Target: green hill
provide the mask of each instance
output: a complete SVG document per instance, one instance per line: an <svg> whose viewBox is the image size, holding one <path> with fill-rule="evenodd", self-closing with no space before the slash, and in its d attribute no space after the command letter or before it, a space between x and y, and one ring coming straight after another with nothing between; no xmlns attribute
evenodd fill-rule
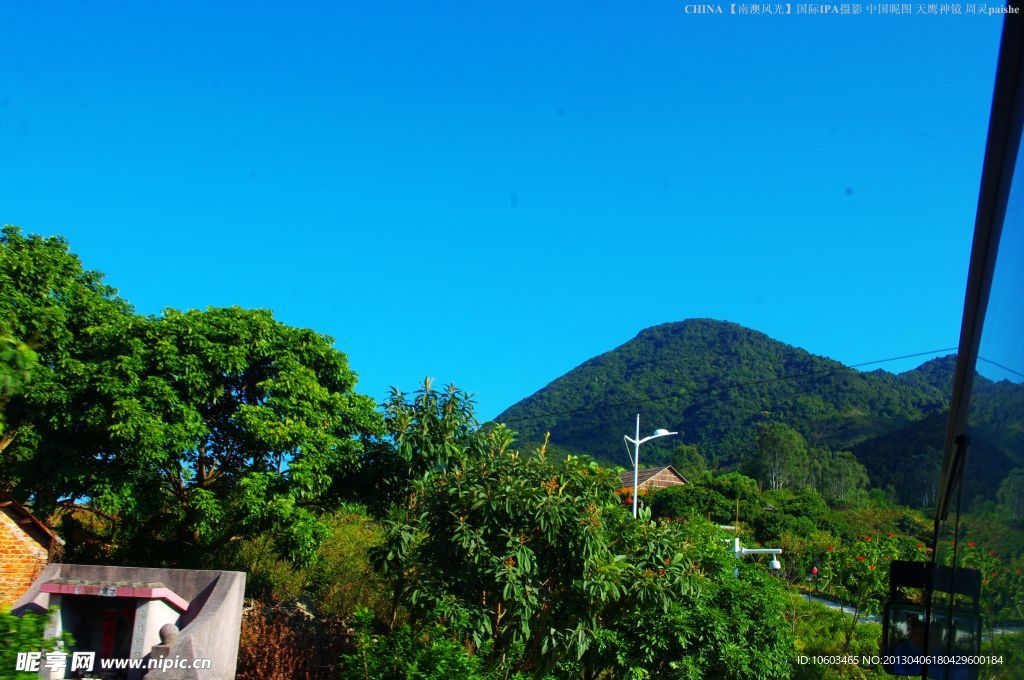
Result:
<svg viewBox="0 0 1024 680"><path fill-rule="evenodd" d="M697 445L711 467L735 466L752 445L759 422L781 421L797 429L811 445L853 451L867 468L874 487L891 487L902 502L921 506L930 502L942 447L945 422L956 359L953 355L934 359L900 375L881 370L863 372L781 342L738 324L708 319L694 319L647 328L626 344L589 360L503 412L497 419L518 432L521 444L539 442L550 431L552 444L561 449L585 453L612 464L629 464L622 436L633 431L635 414L640 413L643 434L661 426L681 433L680 437L654 441L642 453L643 463L667 461L672 449L682 443ZM1024 387L1006 382L995 383L978 377L973 421L977 424L979 455L986 459L970 489L975 494L992 494L1009 468L1024 465L1015 452L1024 451L1024 426L1008 419L1015 411L1007 406L1024 399Z"/></svg>
<svg viewBox="0 0 1024 680"><path fill-rule="evenodd" d="M713 463L726 464L737 461L758 423L768 420L784 421L799 430L810 442L843 448L923 418L946 407L945 394L926 379L915 380L881 371L865 373L847 367L838 362L777 341L764 334L733 323L706 319L694 319L647 328L626 344L586 362L502 413L497 419L518 431L525 441L539 440L549 430L553 444L583 450L598 458L613 461L624 460L622 434L630 432L636 412L640 412L643 431L664 427L679 431L684 442L696 444Z"/></svg>

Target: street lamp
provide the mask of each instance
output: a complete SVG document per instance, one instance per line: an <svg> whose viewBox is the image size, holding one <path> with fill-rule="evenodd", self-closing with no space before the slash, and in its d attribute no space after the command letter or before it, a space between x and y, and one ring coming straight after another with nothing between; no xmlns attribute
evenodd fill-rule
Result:
<svg viewBox="0 0 1024 680"><path fill-rule="evenodd" d="M676 432L671 432L665 429L659 428L651 435L642 439L640 437L640 417L637 413L636 422L635 439L631 439L628 435L623 436L626 442L634 444L634 449L632 455L632 460L634 468L633 501L633 517L637 518L637 509L639 458L639 451L640 445L656 438L679 434Z"/></svg>

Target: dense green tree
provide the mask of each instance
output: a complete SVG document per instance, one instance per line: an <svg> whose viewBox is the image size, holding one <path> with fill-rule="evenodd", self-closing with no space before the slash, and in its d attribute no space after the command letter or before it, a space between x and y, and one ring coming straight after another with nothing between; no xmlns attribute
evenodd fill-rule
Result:
<svg viewBox="0 0 1024 680"><path fill-rule="evenodd" d="M123 324L133 311L103 279L100 273L85 270L64 239L55 237L25 236L17 227L5 226L0 234L0 362L0 416L5 424L0 446L0 488L15 490L24 471L50 471L57 467L78 467L62 456L48 462L35 455L39 424L89 420L94 394L83 384L82 377L92 359L106 355L101 336L112 326ZM89 449L88 433L80 432L81 446Z"/></svg>
<svg viewBox="0 0 1024 680"><path fill-rule="evenodd" d="M809 458L806 442L800 433L790 426L783 423L772 422L762 424L759 428L754 452L747 465L752 474L769 489L776 490L788 486L802 486L807 484L810 471Z"/></svg>
<svg viewBox="0 0 1024 680"><path fill-rule="evenodd" d="M1011 520L1018 521L1024 519L1024 468L1014 468L1000 485L997 493L997 497L1001 508Z"/></svg>
<svg viewBox="0 0 1024 680"><path fill-rule="evenodd" d="M867 488L869 481L867 470L851 452L845 451L834 452L825 448L811 449L809 460L813 471L814 485L823 497L832 502L843 503L858 491Z"/></svg>
<svg viewBox="0 0 1024 680"><path fill-rule="evenodd" d="M681 519L695 517L713 518L723 522L732 512L733 502L706 484L698 482L687 485L675 486L655 491L645 498L645 504L650 507L653 517L661 519Z"/></svg>
<svg viewBox="0 0 1024 680"><path fill-rule="evenodd" d="M802 535L809 535L816 530L827 527L829 523L830 512L827 504L813 488L805 487L796 489L781 489L762 493L760 506L755 505L753 512L749 513L748 522L755 532L758 540L775 542L786 532Z"/></svg>
<svg viewBox="0 0 1024 680"><path fill-rule="evenodd" d="M86 552L75 557L154 563L183 563L209 558L239 537L272 535L280 553L300 562L313 556L325 529L316 514L339 503L334 479L361 463L364 436L380 433L380 419L371 400L354 392L356 377L329 337L276 322L269 312L233 308L183 312L169 310L159 317L138 316L97 273L84 270L63 239L23 235L17 228L5 227L0 242L0 327L10 334L1 354L6 446L0 457L0 485L33 505L38 514L63 517L68 533L92 535L71 547ZM19 338L36 355L30 381L14 383L11 370L33 358L14 338Z"/></svg>
<svg viewBox="0 0 1024 680"><path fill-rule="evenodd" d="M707 462L697 446L689 444L682 444L675 447L672 451L669 463L685 478L690 481L694 481L700 479L707 471Z"/></svg>
<svg viewBox="0 0 1024 680"><path fill-rule="evenodd" d="M117 453L110 457L107 473L90 491L91 505L114 519L111 538L135 558L148 554L157 561L174 561L198 548L213 552L246 535L274 536L279 553L300 562L312 557L325 532L317 515L340 501L332 495L333 478L358 465L362 449L360 436L379 432L379 420L371 400L354 392L356 377L343 354L333 348L331 339L308 330L289 327L274 320L268 311L212 308L206 311L168 311L160 318L137 320L115 357L96 365L98 389L104 390L110 404L112 443ZM103 380L121 371L124 379L115 384Z"/></svg>
<svg viewBox="0 0 1024 680"><path fill-rule="evenodd" d="M738 499L742 502L752 501L759 496L759 492L756 480L737 472L728 472L717 476L710 480L710 486L726 497L733 500Z"/></svg>
<svg viewBox="0 0 1024 680"><path fill-rule="evenodd" d="M474 447L478 439L478 423L473 412L474 401L468 393L453 385L435 390L432 378L426 378L422 387L409 395L394 388L382 407L384 437L366 442L359 467L336 479L336 485L341 494L364 502L377 516L385 516L393 503L406 503L413 483L428 471L443 469L453 456L459 456L468 448Z"/></svg>

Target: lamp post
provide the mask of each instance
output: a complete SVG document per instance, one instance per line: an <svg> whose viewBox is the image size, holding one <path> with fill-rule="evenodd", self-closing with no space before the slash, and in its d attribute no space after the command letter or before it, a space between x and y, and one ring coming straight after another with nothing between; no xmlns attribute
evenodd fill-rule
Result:
<svg viewBox="0 0 1024 680"><path fill-rule="evenodd" d="M651 435L642 439L640 437L640 415L637 413L636 420L635 438L631 439L628 435L624 436L625 441L634 445L632 456L632 460L634 468L633 501L633 517L637 518L637 508L639 459L639 449L642 444L657 438L667 436L679 434L676 432L671 432L665 429L658 429Z"/></svg>

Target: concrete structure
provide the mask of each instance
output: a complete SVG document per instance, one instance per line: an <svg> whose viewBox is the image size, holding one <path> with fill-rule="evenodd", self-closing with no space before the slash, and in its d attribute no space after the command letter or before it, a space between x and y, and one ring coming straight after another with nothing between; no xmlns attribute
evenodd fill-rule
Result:
<svg viewBox="0 0 1024 680"><path fill-rule="evenodd" d="M246 574L238 572L57 564L50 564L15 605L14 612L57 610L46 633L52 637L68 630L76 641L72 651L94 652L97 659L145 659L143 668L105 676L136 680L145 676L150 658L181 662L181 667L167 665L167 670L150 670L148 676L169 680L228 680L235 676ZM193 662L209 658L209 668L193 668ZM43 677L63 678L73 676L57 672Z"/></svg>
<svg viewBox="0 0 1024 680"><path fill-rule="evenodd" d="M670 465L661 467L641 469L638 474L637 483L638 488L641 492L645 490L652 492L658 489L674 486L688 484L687 480ZM633 481L633 471L628 471L620 474L620 481L623 488L632 487Z"/></svg>
<svg viewBox="0 0 1024 680"><path fill-rule="evenodd" d="M59 553L63 543L48 527L19 503L5 494L0 493L0 610L10 607L27 591L49 562Z"/></svg>

